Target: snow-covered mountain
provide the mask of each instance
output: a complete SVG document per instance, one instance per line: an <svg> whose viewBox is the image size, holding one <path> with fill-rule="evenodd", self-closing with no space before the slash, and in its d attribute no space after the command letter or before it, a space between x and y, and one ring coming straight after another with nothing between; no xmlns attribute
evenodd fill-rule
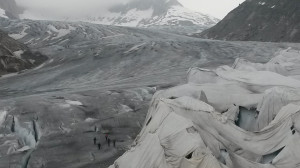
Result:
<svg viewBox="0 0 300 168"><path fill-rule="evenodd" d="M177 84L186 79L185 74L190 67L213 68L224 64L228 65L233 63L236 58L242 58L250 61L267 62L278 50L293 46L300 51L300 44L282 43L235 42L206 40L162 32L154 30L101 25L79 22L74 23L49 21L19 20L0 18L0 27L11 37L29 46L32 51L38 51L50 58L37 67L12 76L0 77L0 168L17 167L29 168L54 167L91 168L108 167L129 148L141 128L146 116L150 99L155 91L168 88ZM229 104L251 99L254 103L262 99L254 97L257 92L257 78L267 80L260 76L253 75L255 67L252 73L234 71L229 77L236 77L223 85L211 84L211 87L196 83L189 91L179 88L173 91L179 94L165 97L172 103L177 101L181 94L191 93L193 97L205 97L200 95L202 88L207 96L208 102L217 107L224 107L220 111L225 111L226 106L215 105ZM168 118L162 122L175 133L181 132L170 138L170 148L163 146L154 141L152 146L141 144L152 149L147 153L142 149L142 155L135 157L128 157L128 164L134 163L138 160L144 163L142 159L143 155L149 166L137 166L143 168L151 167L150 157L155 156L164 161L163 155L174 158L169 149L185 154L191 148L196 149L202 143L200 138L196 139L195 144L190 146L191 134L182 134L186 127L181 127L182 118L178 115L180 127L172 127L168 122L175 116L166 109L165 114L170 114ZM191 79L212 83L226 77L232 70L220 69L221 76L214 78L209 71L199 78L193 77ZM212 138L207 149L215 149L213 154L218 154L219 144L228 144L231 148L220 148L238 153L246 148L236 151L237 144L222 143ZM294 64L287 63L282 65L288 66L287 76L297 76L299 71L294 71L299 63L293 60ZM158 121L156 117L164 112L163 107L155 114L151 113L153 119L148 124L152 127ZM108 133L111 140L117 140L115 148L107 145L104 133ZM222 133L220 127L215 127L213 123L221 124L213 120L205 128ZM202 115L206 117L205 113L199 111L201 122L200 127L209 122ZM115 167L126 168L121 159L129 155L125 155L116 161ZM282 63L276 59L273 64L276 71ZM242 61L235 61L235 69L246 67L241 65ZM179 137L186 139L184 142L180 141L176 147L172 146ZM102 146L100 151L93 141L95 137ZM282 83L278 81L277 85L282 85L291 82L284 79ZM239 129L224 123L226 129ZM160 149L162 155L149 153ZM194 152L191 156L192 160L199 161ZM247 138L237 133L233 138ZM262 89L275 85L268 82ZM260 116L271 114L270 119L274 113L266 113L262 112ZM210 96L218 93L214 102ZM189 102L191 106L198 106L198 103ZM256 143L247 139L240 142ZM156 105L150 104L150 112ZM211 132L204 132L203 137ZM154 135L161 133L159 129ZM195 86L201 90L194 90ZM256 78L247 78L248 75ZM246 159L250 157L242 155ZM167 139L161 138L162 142ZM138 146L135 151L140 150ZM238 166L234 166L240 168L246 167ZM288 155L283 155L294 159Z"/></svg>
<svg viewBox="0 0 300 168"><path fill-rule="evenodd" d="M181 3L176 0L133 0L126 3L120 3L109 6L104 8L99 6L99 10L94 10L90 12L80 14L76 13L76 14L67 13L57 16L49 16L52 14L46 14L47 12L42 13L41 11L33 11L33 9L25 9L24 13L19 16L23 19L44 20L78 21L81 21L99 24L110 25L123 26L161 29L185 34L188 33L197 33L202 31L215 25L219 20L211 16L187 9Z"/></svg>
<svg viewBox="0 0 300 168"><path fill-rule="evenodd" d="M219 20L213 17L197 12L189 10L183 6L176 0L136 0L125 4L119 5L112 7L106 15L102 16L94 16L87 18L91 22L113 25L129 26L136 27L166 26L191 26L196 25L209 27L216 24Z"/></svg>
<svg viewBox="0 0 300 168"><path fill-rule="evenodd" d="M176 0L136 0L125 4L116 6L110 9L105 15L99 16L89 16L84 20L92 23L121 26L137 27L148 28L153 28L171 32L175 32L180 34L184 34L197 33L209 28L215 25L219 21L217 18L187 9Z"/></svg>

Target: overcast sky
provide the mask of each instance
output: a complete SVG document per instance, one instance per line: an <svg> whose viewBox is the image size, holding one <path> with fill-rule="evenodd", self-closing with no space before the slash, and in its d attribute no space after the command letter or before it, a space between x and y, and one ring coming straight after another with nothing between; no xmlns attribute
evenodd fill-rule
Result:
<svg viewBox="0 0 300 168"><path fill-rule="evenodd" d="M241 3L245 1L246 0L179 0L184 6L190 9L202 12L202 13L209 14L218 18L221 19L225 17L227 13L228 13L236 7Z"/></svg>
<svg viewBox="0 0 300 168"><path fill-rule="evenodd" d="M125 3L131 0L16 0L17 4L25 8L30 10L30 12L26 14L28 15L32 15L31 18L37 17L38 20L38 15L43 15L41 18L47 17L46 18L50 17L55 18L63 16L68 16L72 13L72 17L83 16L81 15L88 14L86 15L93 13L101 14L101 12L105 12L105 9L109 9L107 8L115 4ZM25 11L25 13L27 12L29 11Z"/></svg>
<svg viewBox="0 0 300 168"><path fill-rule="evenodd" d="M49 15L61 15L68 14L72 13L72 16L77 15L75 14L81 15L86 13L97 12L98 14L109 6L119 3L125 3L131 0L16 0L18 4L28 9L29 7L31 10L31 12L35 12L46 16ZM179 0L184 6L190 9L214 16L221 19L229 12L245 0Z"/></svg>

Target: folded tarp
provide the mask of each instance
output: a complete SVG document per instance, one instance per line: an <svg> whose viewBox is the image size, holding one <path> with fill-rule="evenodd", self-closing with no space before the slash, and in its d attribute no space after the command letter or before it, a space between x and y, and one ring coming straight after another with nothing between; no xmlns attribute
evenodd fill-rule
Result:
<svg viewBox="0 0 300 168"><path fill-rule="evenodd" d="M266 64L259 64L251 63L245 60L236 60L234 67L222 66L215 70L209 70L198 68L191 68L188 73L188 84L183 85L157 92L153 97L143 128L133 143L132 148L117 160L110 168L297 168L300 164L300 82L296 77L299 71L300 55L290 49L279 53L279 55ZM242 120L245 109L251 109L247 113L255 113L255 120ZM248 131L238 126L238 122L246 122L250 121L249 126L253 126L255 131Z"/></svg>

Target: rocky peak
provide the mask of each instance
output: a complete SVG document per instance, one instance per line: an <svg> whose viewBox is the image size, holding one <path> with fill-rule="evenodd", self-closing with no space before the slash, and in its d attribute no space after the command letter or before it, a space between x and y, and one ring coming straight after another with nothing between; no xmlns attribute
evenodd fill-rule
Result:
<svg viewBox="0 0 300 168"><path fill-rule="evenodd" d="M232 11L221 21L215 26L200 34L200 37L216 39L229 40L254 41L288 42L300 42L300 1L298 0L247 0L238 7Z"/></svg>
<svg viewBox="0 0 300 168"><path fill-rule="evenodd" d="M19 7L18 7L15 1L16 0L0 0L0 8L4 10L6 14L9 18L19 18L19 13L20 15L23 11L24 10Z"/></svg>

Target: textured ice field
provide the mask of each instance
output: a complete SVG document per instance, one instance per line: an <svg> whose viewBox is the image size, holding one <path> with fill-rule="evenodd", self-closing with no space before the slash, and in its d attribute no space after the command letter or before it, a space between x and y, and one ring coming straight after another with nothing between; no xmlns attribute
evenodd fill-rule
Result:
<svg viewBox="0 0 300 168"><path fill-rule="evenodd" d="M152 96L156 91L172 87L182 83L186 83L186 74L190 67L197 67L213 69L221 65L232 65L236 58L246 59L253 62L266 63L278 53L284 49L291 47L299 49L299 44L243 42L229 42L206 40L170 34L152 30L96 25L85 23L38 21L25 20L21 21L11 21L4 19L0 19L0 27L9 33L14 35L33 49L41 52L49 57L48 61L34 69L24 71L20 73L0 78L0 142L0 168L19 167L36 168L45 167L50 168L64 167L68 168L97 167L105 168L109 166L130 147L144 123ZM223 68L218 74L226 76L230 73L232 79L244 82L235 69ZM247 95L249 91L228 86L218 88L228 92L233 91ZM107 132L112 140L117 140L116 148L108 147L104 136ZM103 148L99 151L93 143L95 136ZM291 76L297 77L297 71L290 70ZM222 96L215 96L216 103L221 100ZM249 103L247 99L243 100L236 96L239 101ZM219 109L225 109L230 106L220 105ZM257 84L257 79L251 79L252 83ZM210 94L206 93L208 100L210 100ZM253 94L254 98L261 95ZM252 113L245 110L251 117Z"/></svg>

